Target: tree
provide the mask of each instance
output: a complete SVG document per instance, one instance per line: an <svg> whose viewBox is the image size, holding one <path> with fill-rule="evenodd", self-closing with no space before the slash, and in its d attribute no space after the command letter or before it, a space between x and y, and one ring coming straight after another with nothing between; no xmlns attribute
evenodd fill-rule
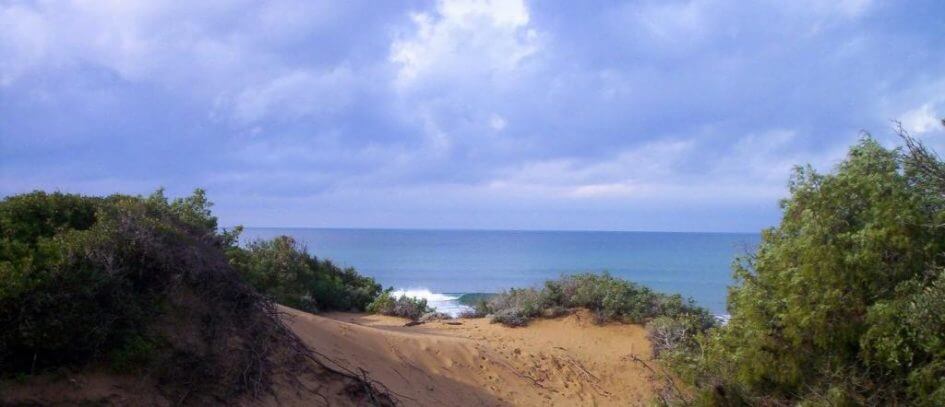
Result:
<svg viewBox="0 0 945 407"><path fill-rule="evenodd" d="M897 150L887 150L868 136L851 148L848 155L833 174L820 174L809 167L798 167L789 185L791 197L781 203L783 215L779 226L764 231L756 254L735 263L736 285L730 288L728 305L732 318L726 326L709 332L703 341L701 386L715 385L714 402L796 402L804 400L832 403L878 404L905 399L924 400L927 395L907 390L902 371L894 368L892 353L879 351L889 347L895 335L890 318L900 318L910 302L935 274L930 273L945 248L945 230L936 226L943 222L943 197L920 186L929 178ZM940 342L945 336L945 330L927 334ZM928 354L917 359L927 363L940 356ZM918 317L917 326L928 321Z"/></svg>

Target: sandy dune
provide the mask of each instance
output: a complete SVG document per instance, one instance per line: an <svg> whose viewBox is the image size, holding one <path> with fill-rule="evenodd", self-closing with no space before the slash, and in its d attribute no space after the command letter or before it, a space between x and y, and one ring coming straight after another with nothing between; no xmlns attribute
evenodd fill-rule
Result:
<svg viewBox="0 0 945 407"><path fill-rule="evenodd" d="M645 360L650 358L650 349L642 326L615 324L596 327L587 314L578 314L554 320L539 320L524 328L509 328L493 324L484 319L464 319L459 326L436 322L406 328L402 319L372 315L341 313L312 315L284 307L290 327L311 346L332 359L334 363L356 372L362 369L371 378L384 384L406 405L642 405L653 399L656 382L644 367L626 357L632 354Z"/></svg>
<svg viewBox="0 0 945 407"><path fill-rule="evenodd" d="M554 320L538 320L523 328L509 328L493 324L484 319L463 319L458 326L439 321L405 328L403 319L365 314L339 313L315 315L280 306L289 327L320 355L319 359L329 367L362 375L382 384L405 406L500 406L645 405L652 401L659 382L640 364L629 359L631 354L648 361L651 351L641 326L615 324L596 326L585 312ZM151 378L114 374L97 368L82 372L39 375L21 383L0 384L0 405L175 405L175 400L166 399ZM291 406L369 404L362 396L352 400L350 381L324 373L309 377L296 377L299 387L284 376L276 376L273 391L259 399L246 398L235 402L239 405Z"/></svg>

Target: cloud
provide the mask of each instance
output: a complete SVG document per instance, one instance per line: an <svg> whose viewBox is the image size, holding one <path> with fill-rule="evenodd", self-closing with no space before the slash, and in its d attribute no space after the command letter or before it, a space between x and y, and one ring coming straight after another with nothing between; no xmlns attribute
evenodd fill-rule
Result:
<svg viewBox="0 0 945 407"><path fill-rule="evenodd" d="M353 99L352 90L356 88L356 80L351 71L343 67L338 67L328 72L316 73L309 71L295 71L273 78L267 82L258 84L244 89L229 102L221 102L222 105L231 104L232 114L240 123L249 124L265 119L286 120L299 120L311 115L335 113L349 105Z"/></svg>
<svg viewBox="0 0 945 407"><path fill-rule="evenodd" d="M940 130L945 59L939 51L941 7L933 0L901 4L861 0L736 3L713 0L600 2L594 3L442 0L437 2L313 1L283 0L252 2L231 2L7 2L0 7L0 164L1 194L46 187L100 193L109 189L145 193L160 184L180 193L197 186L208 187L225 222L246 224L393 226L754 230L777 221L777 205L793 165L807 163L829 170L864 128L882 137L890 119L899 119L914 133L928 135Z"/></svg>
<svg viewBox="0 0 945 407"><path fill-rule="evenodd" d="M901 115L901 122L905 130L914 135L922 135L934 131L942 131L943 127L942 121L945 115L935 108L932 103L927 103L915 109L906 112Z"/></svg>
<svg viewBox="0 0 945 407"><path fill-rule="evenodd" d="M6 40L0 42L0 86L8 85L44 58L48 41L47 24L42 17L23 7L12 5L0 9L0 22L4 28L4 36Z"/></svg>
<svg viewBox="0 0 945 407"><path fill-rule="evenodd" d="M538 32L529 26L529 14L523 0L502 1L496 0L442 0L437 2L436 11L415 13L412 17L415 28L412 32L398 39L391 45L390 61L398 66L396 85L405 88L430 80L437 81L461 80L465 78L507 74L516 69L523 60L537 52L540 46Z"/></svg>

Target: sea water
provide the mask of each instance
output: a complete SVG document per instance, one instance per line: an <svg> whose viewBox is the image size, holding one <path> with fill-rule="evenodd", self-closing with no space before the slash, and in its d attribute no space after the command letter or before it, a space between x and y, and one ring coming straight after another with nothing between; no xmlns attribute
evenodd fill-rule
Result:
<svg viewBox="0 0 945 407"><path fill-rule="evenodd" d="M327 258L341 266L350 266L405 295L425 298L440 311L455 314L465 308L456 301L463 293L493 293L515 287L539 286L545 280L580 272L604 272L642 284L662 292L678 293L691 298L717 315L724 315L727 287L732 284L731 265L736 257L753 251L759 240L759 234L718 233L547 231L416 230L290 228L246 228L242 241L288 234L308 247L309 252L320 258Z"/></svg>

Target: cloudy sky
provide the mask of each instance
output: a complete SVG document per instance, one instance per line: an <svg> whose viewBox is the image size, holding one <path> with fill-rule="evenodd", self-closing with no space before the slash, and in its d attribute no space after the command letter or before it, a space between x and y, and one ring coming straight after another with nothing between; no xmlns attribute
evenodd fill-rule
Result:
<svg viewBox="0 0 945 407"><path fill-rule="evenodd" d="M865 129L890 146L892 118L934 146L945 134L935 119L945 114L945 6L941 1L676 1L584 2L452 1L426 2L277 0L273 1L0 1L0 196L39 189L99 194L118 192L146 194L162 185L174 196L201 186L207 190L224 225L277 226L714 231L754 231L777 222L792 165L807 163L830 169Z"/></svg>

